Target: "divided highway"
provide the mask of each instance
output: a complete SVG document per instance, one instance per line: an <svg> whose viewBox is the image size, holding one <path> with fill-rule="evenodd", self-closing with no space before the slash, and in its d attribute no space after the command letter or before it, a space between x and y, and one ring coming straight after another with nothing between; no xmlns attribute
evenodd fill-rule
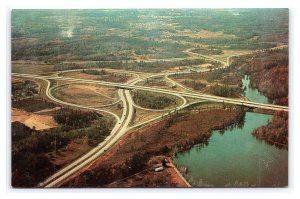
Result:
<svg viewBox="0 0 300 199"><path fill-rule="evenodd" d="M288 107L269 104L265 104L236 99L221 97L195 92L193 90L189 89L185 92L141 86L134 85L142 80L138 74L134 74L136 78L126 83L116 83L92 80L63 77L56 74L52 76L46 76L27 74L12 73L13 76L40 79L47 82L46 94L48 98L60 104L102 112L112 115L116 119L116 123L110 135L96 147L67 166L63 168L53 175L49 177L38 185L40 187L58 187L70 177L95 160L108 149L116 143L128 130L142 126L161 118L160 116L139 124L129 127L130 124L134 115L134 106L136 106L132 99L129 89L130 90L134 89L173 95L182 99L183 103L179 106L169 111L179 110L188 106L189 106L185 97L195 98L201 100L206 100L225 103L240 105L249 107L258 108L269 110L273 110L288 111ZM51 93L54 87L51 88L51 84L50 80L63 81L78 83L87 83L113 87L118 88L118 94L123 106L123 110L121 118L115 114L111 112L97 108L74 104L62 101L54 97ZM169 78L168 76L176 73L163 73L159 74L155 74L148 77L148 78L162 76L175 85L179 85L186 89L185 87Z"/></svg>
<svg viewBox="0 0 300 199"><path fill-rule="evenodd" d="M208 101L212 101L231 104L277 111L288 111L288 107L269 104L265 104L242 100L215 96L196 92L169 78L170 75L188 73L190 72L168 73L162 73L150 75L146 78L163 77L173 85L177 85L185 90L185 92L177 91L169 89L164 89L141 86L137 86L136 83L145 80L139 77L142 72L138 72L110 69L104 69L114 72L128 73L135 76L135 79L131 80L126 83L119 83L73 78L59 76L60 73L83 70L81 69L80 69L57 72L51 76L47 76L28 74L12 73L13 76L39 79L47 82L46 95L47 97L57 103L64 105L106 113L114 117L116 122L114 127L108 137L96 147L73 162L46 179L37 186L42 187L57 187L61 185L73 175L94 161L102 154L117 142L128 130L144 126L161 118L163 116L159 116L144 122L130 126L130 124L134 115L134 107L143 108L136 105L133 101L129 90L134 89L171 95L181 98L183 102L180 106L172 109L167 109L171 112L182 109L192 104ZM50 80L63 81L74 83L86 83L114 87L118 89L118 94L123 107L121 118L117 115L109 111L98 108L69 103L60 100L54 97L51 92L56 88L51 86ZM191 51L195 48L191 48L184 51L191 57L185 58L155 59L143 60L144 62L169 61L176 61L197 59L200 57L214 61L222 64L220 68L224 68L228 66L230 57L228 57L227 62L222 61L209 56L198 54ZM192 103L187 103L186 97L198 99L199 101ZM283 44L273 49L286 48L287 44ZM126 62L140 62L137 60L130 60ZM210 69L202 69L201 72L207 71ZM110 63L111 61L106 62Z"/></svg>
<svg viewBox="0 0 300 199"><path fill-rule="evenodd" d="M132 99L128 90L124 90L120 89L118 91L119 96L123 104L123 110L122 114L121 119L116 115L108 111L102 110L64 102L53 97L51 93L52 88L50 88L50 81L46 79L48 83L47 87L46 94L50 99L58 103L66 105L98 111L106 112L106 113L114 115L116 117L117 121L110 135L102 142L96 147L75 161L60 170L53 175L49 177L38 185L40 187L46 187L48 188L53 187L57 187L72 175L95 160L108 149L112 146L127 132L129 124L132 120L134 112L133 103ZM140 77L136 77L138 78L128 82L130 84L135 84Z"/></svg>
<svg viewBox="0 0 300 199"><path fill-rule="evenodd" d="M125 122L128 110L128 103L127 103L125 98L124 91L119 89L118 93L123 103L123 111L121 119L118 119L110 135L102 142L96 147L78 159L67 166L60 170L56 173L48 178L46 180L39 184L39 187L53 187L57 186L66 179L80 169L87 165L98 157L106 150L111 146L114 144L117 139L116 138L120 134L124 133L127 127L123 125L125 124L123 123ZM60 101L59 100L58 102L56 98L54 98L55 101L62 104L78 107L79 106ZM79 108L86 108L81 106L80 106ZM87 107L87 109L91 109L89 108Z"/></svg>
<svg viewBox="0 0 300 199"><path fill-rule="evenodd" d="M248 101L237 99L228 98L199 93L191 93L176 91L165 89L154 88L150 87L140 86L125 84L121 83L107 82L92 80L81 79L71 78L62 77L42 76L38 75L22 74L13 73L12 75L16 76L33 78L44 79L62 80L63 81L77 82L96 84L108 86L112 86L117 88L128 89L135 89L161 93L168 94L181 95L187 97L195 98L200 99L204 99L212 101L233 104L240 105L255 108L259 108L269 110L280 111L278 110L284 111L288 111L288 107L286 106L282 106L270 104L266 104Z"/></svg>

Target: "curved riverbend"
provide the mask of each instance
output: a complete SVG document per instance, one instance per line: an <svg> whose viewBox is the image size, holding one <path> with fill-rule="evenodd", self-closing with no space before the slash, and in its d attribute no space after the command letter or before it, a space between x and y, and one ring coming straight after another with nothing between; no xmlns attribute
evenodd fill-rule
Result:
<svg viewBox="0 0 300 199"><path fill-rule="evenodd" d="M246 74L242 80L243 84L243 87L246 87L245 94L245 96L249 101L261 103L268 104L269 102L268 98L259 92L258 89L251 88L250 85L249 87L250 81L249 76L246 76Z"/></svg>
<svg viewBox="0 0 300 199"><path fill-rule="evenodd" d="M277 148L257 139L251 134L254 129L267 123L271 116L262 114L247 112L245 118L245 122L242 128L237 127L225 130L223 134L218 131L214 131L207 146L200 144L194 146L188 151L180 153L174 158L176 164L180 167L187 167L188 171L185 176L191 185L197 187L205 187L209 186L220 187L226 186L233 187L240 187L257 186L266 187L287 186L288 180L288 154L287 150Z"/></svg>

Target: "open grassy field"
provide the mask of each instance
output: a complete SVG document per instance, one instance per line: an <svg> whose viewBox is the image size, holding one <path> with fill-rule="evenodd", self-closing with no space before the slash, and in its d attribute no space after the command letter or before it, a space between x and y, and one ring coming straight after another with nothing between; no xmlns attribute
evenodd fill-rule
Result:
<svg viewBox="0 0 300 199"><path fill-rule="evenodd" d="M111 104L117 101L118 99L117 93L116 89L110 87L98 86L91 85L85 84L68 84L70 85L61 86L53 90L53 96L63 101L75 104L85 105L86 106L97 107Z"/></svg>
<svg viewBox="0 0 300 199"><path fill-rule="evenodd" d="M17 61L13 61L12 64L12 72L15 73L35 74L40 74L52 72L54 71L54 65L52 64L46 64L42 62L30 61L23 60L19 60Z"/></svg>

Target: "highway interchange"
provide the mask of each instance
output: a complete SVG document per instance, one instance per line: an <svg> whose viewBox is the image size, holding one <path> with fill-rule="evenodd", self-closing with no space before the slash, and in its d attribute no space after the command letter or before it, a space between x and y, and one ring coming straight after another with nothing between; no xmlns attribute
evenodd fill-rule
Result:
<svg viewBox="0 0 300 199"><path fill-rule="evenodd" d="M139 108L147 110L152 110L150 109L143 108L135 104L130 94L130 90L140 90L165 94L173 95L181 99L182 103L176 107L168 110L167 111L171 112L182 109L192 104L204 101L211 101L244 106L252 108L257 108L276 111L288 111L288 107L269 104L265 104L248 101L241 99L235 99L216 96L196 92L170 79L169 76L180 73L189 73L187 72L169 72L149 75L142 78L141 73L132 71L124 71L127 73L133 74L134 78L126 83L120 83L83 79L74 78L59 76L60 73L73 71L75 70L67 70L69 71L64 71L53 73L53 75L40 75L28 74L12 73L12 76L37 79L47 82L46 95L50 100L60 104L78 108L96 111L113 116L115 119L115 125L110 134L103 142L99 143L96 147L73 162L46 179L37 186L42 187L57 187L61 185L71 176L75 174L95 160L118 141L128 130L146 125L164 116L162 115L134 125L130 126L134 113L134 108ZM68 84L79 83L84 83L112 87L118 89L119 100L117 102L121 101L123 109L121 117L111 111L105 110L101 107L92 107L69 103L56 98L52 95L52 91L57 88L51 85L51 81L59 81L68 82ZM155 77L163 77L174 86L181 87L184 91L173 90L172 88L166 89L157 88L135 85L147 78L152 78ZM221 62L224 68L228 65L228 58L227 63L214 59L212 60ZM196 102L188 103L187 98L191 98L196 99ZM110 70L115 72L124 73L123 71L108 69L104 70ZM203 69L203 73L209 69ZM208 59L212 57L204 57ZM192 53L190 50L188 53Z"/></svg>

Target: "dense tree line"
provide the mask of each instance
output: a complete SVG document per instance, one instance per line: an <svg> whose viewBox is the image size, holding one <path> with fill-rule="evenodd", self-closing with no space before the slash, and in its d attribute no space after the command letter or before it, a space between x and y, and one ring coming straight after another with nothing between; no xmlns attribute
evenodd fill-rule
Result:
<svg viewBox="0 0 300 199"><path fill-rule="evenodd" d="M146 164L149 159L153 154L149 153L144 153L138 152L133 155L134 156L129 157L126 161L121 163L118 168L117 170L109 166L109 165L97 167L96 169L86 171L81 175L82 179L82 182L80 182L83 187L102 187L107 184L113 181L127 177L136 173L146 168ZM74 187L72 183L79 183L77 182L72 181L65 185L63 186L68 187Z"/></svg>
<svg viewBox="0 0 300 199"><path fill-rule="evenodd" d="M112 62L107 63L105 62L98 62L94 64L90 64L89 67L94 67L105 68L103 67L117 68L128 69L138 71L158 72L171 68L171 67L182 66L197 65L207 63L208 61L198 58L200 59L191 59L168 61L160 61L150 62L140 61L128 62L124 61ZM216 68L218 65L218 63L212 62L212 63Z"/></svg>
<svg viewBox="0 0 300 199"><path fill-rule="evenodd" d="M94 112L88 112L79 110L69 109L61 109L56 111L55 110L54 118L57 122L59 124L63 126L75 128L83 128L91 125L93 121L103 116L101 114Z"/></svg>
<svg viewBox="0 0 300 199"><path fill-rule="evenodd" d="M16 101L12 101L12 107L15 108L23 109L26 111L30 112L34 112L49 108L53 108L57 106L55 103L47 101L47 100L42 99L39 97L32 97L28 98Z"/></svg>
<svg viewBox="0 0 300 199"><path fill-rule="evenodd" d="M147 78L144 82L144 85L149 86L167 86L167 85L166 81L161 78L160 79L150 78L152 79Z"/></svg>
<svg viewBox="0 0 300 199"><path fill-rule="evenodd" d="M60 151L70 143L77 139L87 138L89 146L94 146L105 139L110 133L112 124L109 120L94 112L86 112L69 109L62 109L57 111L54 115L55 120L60 124L59 127L42 131L38 131L30 128L21 123L17 122L12 123L12 185L15 187L34 187L48 176L54 173L59 167L52 162L55 157L53 154L59 155Z"/></svg>
<svg viewBox="0 0 300 199"><path fill-rule="evenodd" d="M214 84L213 86L209 87L209 92L215 95L225 97L235 98L240 97L240 96L243 92L243 89L240 87L234 86L222 85Z"/></svg>
<svg viewBox="0 0 300 199"><path fill-rule="evenodd" d="M88 69L84 69L80 72L87 74L96 75L98 80L113 82L125 82L129 80L130 75L126 74L127 73L122 74L112 73L114 72L109 72L103 69L101 70Z"/></svg>
<svg viewBox="0 0 300 199"><path fill-rule="evenodd" d="M14 82L13 82L11 87L12 101L17 101L27 97L31 97L37 94L38 94L39 90L37 89L39 88L37 84L35 82L28 80L24 80L26 81Z"/></svg>
<svg viewBox="0 0 300 199"><path fill-rule="evenodd" d="M263 51L264 52L259 52L253 55L248 55L237 57L232 60L231 66L236 67L239 71L239 72L250 76L250 87L256 88L267 97L270 101L280 105L288 105L288 91L289 93L288 84L288 49L267 50Z"/></svg>
<svg viewBox="0 0 300 199"><path fill-rule="evenodd" d="M242 73L233 73L234 68L232 66L222 69L214 70L207 72L199 72L183 74L178 74L172 75L173 78L178 79L183 79L183 84L189 87L203 92L207 92L218 96L229 97L240 97L244 92L241 76ZM209 85L210 82L213 85Z"/></svg>
<svg viewBox="0 0 300 199"><path fill-rule="evenodd" d="M205 80L210 83L214 83L218 82L223 84L232 85L237 85L241 87L242 85L242 77L241 79L242 73L234 73L235 68L231 66L229 66L229 67L217 69L218 70L212 70L208 72L201 72L176 74L172 75L175 79L184 79L201 80Z"/></svg>
<svg viewBox="0 0 300 199"><path fill-rule="evenodd" d="M145 108L154 109L163 109L172 106L172 105L176 105L177 102L175 98L173 97L155 93L153 93L145 91L134 91L133 94L133 99L136 104L141 106Z"/></svg>
<svg viewBox="0 0 300 199"><path fill-rule="evenodd" d="M195 89L193 90L198 90L200 91L206 87L207 85L204 83L199 82L195 80L184 80L183 84L189 87Z"/></svg>
<svg viewBox="0 0 300 199"><path fill-rule="evenodd" d="M102 70L87 69L83 69L81 72L83 73L95 75L107 75L108 73L108 72L102 69Z"/></svg>
<svg viewBox="0 0 300 199"><path fill-rule="evenodd" d="M37 131L31 129L19 122L13 122L12 125L12 187L34 187L51 173L54 172L55 168L46 155L39 151L41 149L49 146L49 143L43 143L41 137ZM45 146L41 145L43 144L48 144Z"/></svg>
<svg viewBox="0 0 300 199"><path fill-rule="evenodd" d="M280 111L276 111L278 112L275 112L273 117L271 121L266 125L261 127L256 128L252 133L256 138L264 140L268 143L276 146L280 148L284 148L287 149L288 147L288 112Z"/></svg>

